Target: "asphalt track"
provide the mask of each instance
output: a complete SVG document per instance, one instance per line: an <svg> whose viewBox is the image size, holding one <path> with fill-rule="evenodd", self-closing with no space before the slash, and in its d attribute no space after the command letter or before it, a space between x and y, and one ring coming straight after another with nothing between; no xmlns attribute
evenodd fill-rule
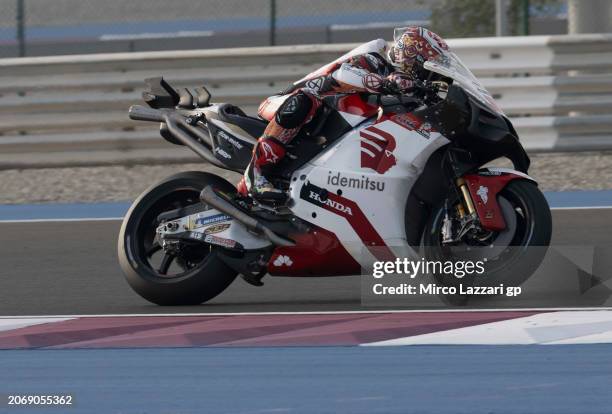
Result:
<svg viewBox="0 0 612 414"><path fill-rule="evenodd" d="M248 348L236 349L220 348L164 349L0 351L0 411L22 413L53 412L78 413L240 413L244 414L283 413L386 413L599 413L610 412L612 395L609 391L609 376L612 369L611 345L559 346L437 346L398 347ZM6 394L73 395L75 405L70 408L6 407Z"/></svg>
<svg viewBox="0 0 612 414"><path fill-rule="evenodd" d="M191 307L159 307L148 303L132 291L124 280L116 259L116 241L120 222L116 220L84 220L73 221L0 222L0 257L2 265L0 272L0 315L74 315L99 314L208 313L322 311L339 311L362 310L359 277L313 278L264 278L265 286L260 288L251 286L238 278L228 290L207 304ZM553 210L554 226L553 245L583 246L612 244L612 208L577 208ZM566 296L545 294L548 287L553 291L559 288L556 280L542 282L538 288L540 295L530 302L510 301L496 303L489 307L588 306L610 305L606 298L591 298L585 303ZM397 308L442 308L442 302L430 301L406 304ZM575 272L571 271L566 282L570 285L575 284ZM553 296L559 300L550 302Z"/></svg>
<svg viewBox="0 0 612 414"><path fill-rule="evenodd" d="M357 413L526 413L609 413L612 400L609 390L611 345L607 344L590 345L524 346L460 346L304 347L108 349L0 350L0 412L149 413ZM229 289L209 304L193 307L163 308L148 304L127 287L116 261L116 239L120 221L111 217L123 215L123 204L106 207L106 219L92 221L93 206L74 206L69 210L72 220L60 217L67 209L44 208L48 215L42 218L38 207L0 207L0 217L7 221L0 222L0 315L203 313L321 311L361 310L359 278L266 278L264 288L253 287L238 279ZM553 205L572 208L553 210L555 246L586 246L611 244L612 204L564 203L562 196ZM7 394L29 395L73 395L75 405L70 408L18 408L6 406ZM31 328L49 331L48 337L23 332L23 339L40 348L45 337L55 345L79 339L61 323ZM149 333L127 334L120 329L100 329L101 317L85 320L75 319L65 323L81 326L90 341L103 334L134 340ZM570 319L555 328L556 313L547 316L555 329L587 336L609 330L609 322L594 321L590 330ZM550 287L559 298L559 285L577 285L575 268L558 270L565 280L544 281L539 287L540 295ZM233 317L245 323L242 332L255 337L275 332L259 328L265 315ZM370 323L369 328L379 333L382 328L400 336L394 314L369 316L372 321L391 317L385 327L379 322ZM423 333L424 316L413 317L396 317L418 333ZM225 332L198 334L208 342L229 340ZM346 341L344 330L317 327L319 337L331 331ZM406 308L438 308L442 304L432 302L409 304ZM364 315L317 315L324 318L364 319ZM367 341L361 329L353 329L356 343ZM235 333L231 320L212 322ZM432 324L434 330L449 329L447 316L440 316L447 325ZM477 317L474 312L453 315L454 319ZM287 324L289 316L270 316L280 324ZM523 328L533 333L534 327L529 320ZM550 339L549 325L542 326L545 336ZM565 306L578 305L569 295ZM300 320L311 316L291 315ZM179 335L177 328L166 327ZM188 318L179 320L182 327Z"/></svg>

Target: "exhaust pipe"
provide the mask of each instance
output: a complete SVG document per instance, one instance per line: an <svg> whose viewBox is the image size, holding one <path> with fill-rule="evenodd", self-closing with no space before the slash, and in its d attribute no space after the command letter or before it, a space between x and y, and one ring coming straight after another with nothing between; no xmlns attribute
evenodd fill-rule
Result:
<svg viewBox="0 0 612 414"><path fill-rule="evenodd" d="M245 225L248 229L264 236L275 245L280 246L295 246L294 242L278 235L258 220L255 218L250 216L234 206L226 200L217 195L211 187L209 186L203 189L200 195L201 201L232 217Z"/></svg>

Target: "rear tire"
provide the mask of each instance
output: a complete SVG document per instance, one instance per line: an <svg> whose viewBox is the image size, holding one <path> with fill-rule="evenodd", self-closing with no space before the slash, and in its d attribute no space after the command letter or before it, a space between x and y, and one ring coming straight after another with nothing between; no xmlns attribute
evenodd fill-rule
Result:
<svg viewBox="0 0 612 414"><path fill-rule="evenodd" d="M151 262L149 252L156 248L161 251L160 246L154 247L154 235L158 224L156 219L159 213L199 202L199 193L206 186L211 185L223 191L236 192L235 187L227 181L212 174L192 171L180 173L169 177L154 185L141 194L132 205L123 221L118 240L118 252L119 262L127 281L134 291L150 302L163 306L196 305L212 299L225 290L237 276L237 272L230 268L219 258L217 249L203 244L190 247L191 256L189 260L182 258L181 267L183 271L174 276L160 273Z"/></svg>

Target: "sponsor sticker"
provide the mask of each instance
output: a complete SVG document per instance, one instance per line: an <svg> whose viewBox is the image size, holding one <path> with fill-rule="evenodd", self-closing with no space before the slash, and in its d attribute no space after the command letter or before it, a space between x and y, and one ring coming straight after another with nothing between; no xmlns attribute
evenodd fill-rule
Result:
<svg viewBox="0 0 612 414"><path fill-rule="evenodd" d="M327 184L344 188L350 188L362 190L383 192L385 188L385 182L373 179L365 175L358 176L344 175L339 172L335 173L328 171Z"/></svg>
<svg viewBox="0 0 612 414"><path fill-rule="evenodd" d="M429 140L433 128L431 124L427 122L423 122L411 114L401 114L393 117L392 121L405 128L409 130L414 131L421 135L421 136Z"/></svg>
<svg viewBox="0 0 612 414"><path fill-rule="evenodd" d="M375 91L379 89L382 85L384 79L380 76L372 73L368 73L362 80L364 87L370 90Z"/></svg>
<svg viewBox="0 0 612 414"><path fill-rule="evenodd" d="M343 215L348 215L352 216L353 212L351 207L344 204L340 201L334 200L322 195L327 191L307 182L301 189L301 198L310 202L323 208L327 207L327 209Z"/></svg>
<svg viewBox="0 0 612 414"><path fill-rule="evenodd" d="M215 147L214 152L219 155L226 159L230 159L232 158L231 155L221 148L219 147Z"/></svg>
<svg viewBox="0 0 612 414"><path fill-rule="evenodd" d="M205 242L217 245L228 248L233 248L237 245L236 241L219 237L210 234L205 236L204 240Z"/></svg>
<svg viewBox="0 0 612 414"><path fill-rule="evenodd" d="M223 214L216 214L216 215L200 217L199 215L195 217L190 215L189 222L189 228L194 229L206 226L207 225L221 222L231 220L230 216Z"/></svg>
<svg viewBox="0 0 612 414"><path fill-rule="evenodd" d="M384 174L397 163L396 158L393 153L396 147L396 142L393 136L388 132L374 126L370 126L360 131L361 161L361 167L371 169L380 174Z"/></svg>
<svg viewBox="0 0 612 414"><path fill-rule="evenodd" d="M353 215L351 207L346 206L340 202L334 201L328 198L324 199L320 196L320 194L316 192L311 190L309 193L309 198L317 203L325 205L329 207L334 210L351 215Z"/></svg>
<svg viewBox="0 0 612 414"><path fill-rule="evenodd" d="M290 267L294 264L293 263L292 259L288 256L284 255L280 255L274 260L273 264L274 266L279 267L285 266Z"/></svg>
<svg viewBox="0 0 612 414"><path fill-rule="evenodd" d="M313 90L317 92L323 89L324 79L324 77L320 77L309 80L305 85L306 87Z"/></svg>
<svg viewBox="0 0 612 414"><path fill-rule="evenodd" d="M488 200L488 194L489 190L488 187L483 186L481 185L477 191L477 194L481 199L484 204L487 204Z"/></svg>
<svg viewBox="0 0 612 414"><path fill-rule="evenodd" d="M211 226L204 229L204 234L213 234L222 232L226 230L230 227L231 223L223 223L219 224L216 224Z"/></svg>
<svg viewBox="0 0 612 414"><path fill-rule="evenodd" d="M217 134L218 137L228 142L236 148L240 150L244 147L244 145L236 139L221 130L219 130Z"/></svg>

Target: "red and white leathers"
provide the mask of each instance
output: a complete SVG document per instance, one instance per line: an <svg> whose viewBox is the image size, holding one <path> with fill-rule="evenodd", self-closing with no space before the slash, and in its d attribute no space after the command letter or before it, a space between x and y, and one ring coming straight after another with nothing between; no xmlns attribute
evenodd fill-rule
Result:
<svg viewBox="0 0 612 414"><path fill-rule="evenodd" d="M364 49L362 53L340 58L296 83L283 93L283 101L274 112L273 116L269 116L270 109L274 106L270 99L263 102L259 109L260 116L269 120L269 124L255 146L252 159L246 171L243 179L238 186L238 191L244 195L250 194L257 198L283 198L283 192L275 188L265 177L262 170L279 162L285 155L285 147L299 132L302 127L313 119L321 105L321 98L328 95L361 93L366 92L377 94L390 90L408 92L414 85L409 73L398 70L397 63L389 61L386 53L386 42L380 39L363 45L355 50ZM407 43L407 38L401 40Z"/></svg>

